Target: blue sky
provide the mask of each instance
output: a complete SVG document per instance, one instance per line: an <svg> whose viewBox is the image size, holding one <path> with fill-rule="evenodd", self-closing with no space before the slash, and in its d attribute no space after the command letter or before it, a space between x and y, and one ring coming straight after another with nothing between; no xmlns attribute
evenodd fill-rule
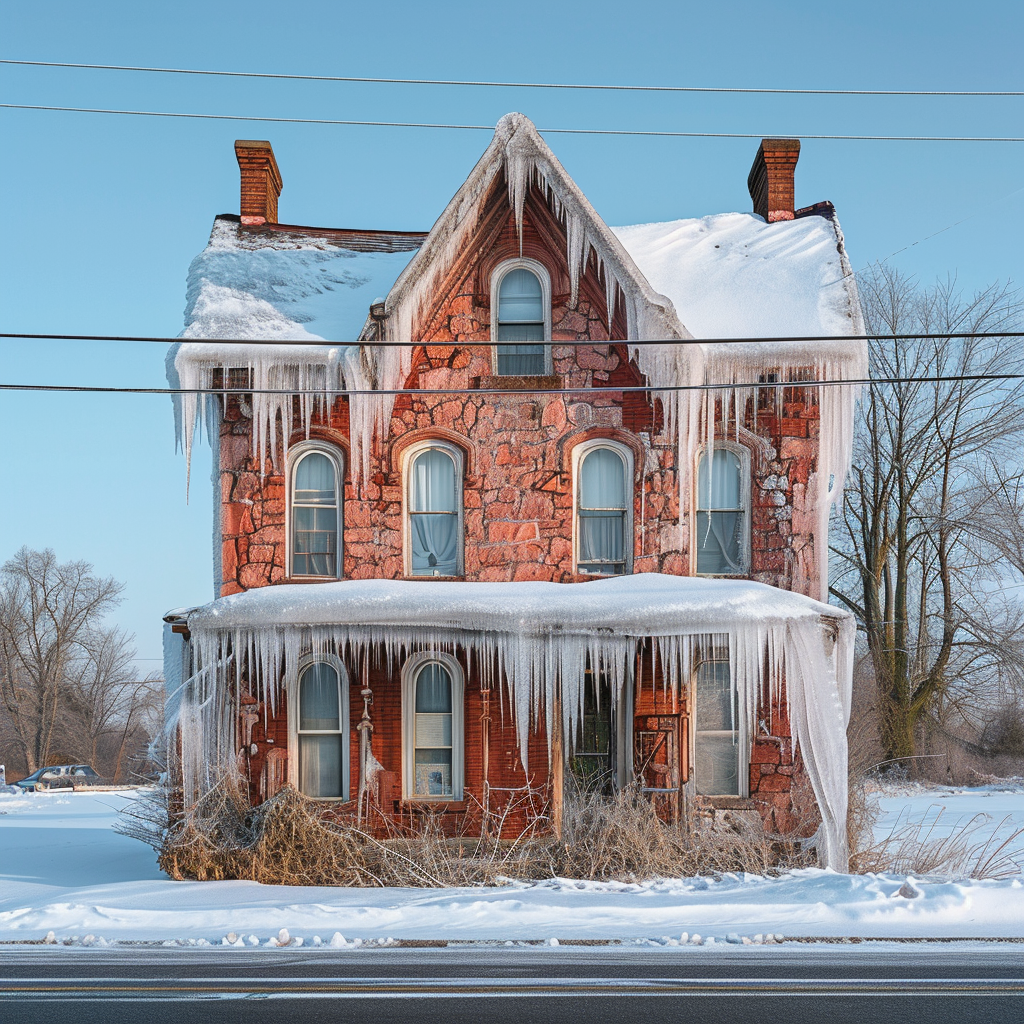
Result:
<svg viewBox="0 0 1024 1024"><path fill-rule="evenodd" d="M95 1L6 5L1 56L8 58L356 76L800 88L1020 90L1024 6L1016 2L823 4L819 2L551 2L518 8L474 2L190 2L159 5ZM4 155L0 165L0 331L175 335L181 328L186 268L205 243L214 215L239 209L234 138L271 138L285 179L279 215L284 222L341 227L427 229L489 141L485 132L257 124L0 110ZM137 635L140 659L160 658L160 616L169 608L210 599L210 489L196 485L186 506L183 459L175 455L170 401L163 397L25 393L0 395L6 469L0 517L0 559L24 545L54 548L61 559L84 559L127 584L117 621ZM2 102L286 116L493 124L505 111L522 110L540 126L801 134L1024 135L1024 99L674 95L261 81L0 66ZM808 141L796 172L798 205L830 198L838 210L855 267L911 246L892 261L925 281L955 273L966 289L1023 275L1018 247L1024 220L1024 145ZM551 145L607 223L624 224L750 209L745 182L757 141L550 136ZM162 387L164 350L156 346L0 342L0 381ZM209 454L198 455L194 480L209 475Z"/></svg>

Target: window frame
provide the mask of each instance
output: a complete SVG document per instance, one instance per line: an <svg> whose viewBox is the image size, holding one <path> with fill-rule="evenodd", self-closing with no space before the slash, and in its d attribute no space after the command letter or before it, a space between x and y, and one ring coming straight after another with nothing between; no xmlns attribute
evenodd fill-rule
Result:
<svg viewBox="0 0 1024 1024"><path fill-rule="evenodd" d="M739 702L740 697L736 688L728 645L717 645L702 651L694 663L691 672L688 706L689 716L689 766L688 781L695 794L711 801L719 799L748 799L750 794L750 741L741 726ZM697 730L697 679L701 667L705 662L724 663L727 667L736 705L736 730ZM698 735L723 736L736 736L738 789L738 794L700 794L700 781L697 766Z"/></svg>
<svg viewBox="0 0 1024 1024"><path fill-rule="evenodd" d="M401 677L402 695L402 800L411 803L450 803L461 802L464 796L465 718L464 709L465 679L462 667L452 655L435 652L420 652L410 656L403 665ZM452 795L416 794L415 789L415 753L416 685L420 672L430 664L438 664L445 668L451 678L452 694Z"/></svg>
<svg viewBox="0 0 1024 1024"><path fill-rule="evenodd" d="M286 520L285 527L287 543L286 554L286 577L307 580L338 580L343 578L344 562L344 476L345 462L344 453L334 445L318 441L305 441L289 449L287 470L286 507ZM334 575L314 574L299 574L294 571L294 543L295 517L294 512L295 482L298 466L306 456L314 453L322 454L331 460L335 473L335 506L337 521L336 548L336 571ZM330 507L326 506L308 506L313 507Z"/></svg>
<svg viewBox="0 0 1024 1024"><path fill-rule="evenodd" d="M550 274L546 267L539 261L525 257L520 257L503 261L492 271L490 282L491 314L491 351L492 373L496 376L518 376L509 374L501 374L499 370L498 355L499 300L501 283L508 274L514 270L523 269L530 271L538 278L541 286L543 315L544 319L544 367L542 375L553 374L551 349L552 327L552 296ZM532 344L529 342L523 342L519 344Z"/></svg>
<svg viewBox="0 0 1024 1024"><path fill-rule="evenodd" d="M288 710L288 749L294 756L288 756L288 782L300 793L299 739L301 735L331 735L340 734L342 738L342 791L339 797L308 797L315 800L342 803L351 801L351 770L350 687L348 674L341 659L334 654L310 654L301 656L298 667L287 688ZM300 686L302 678L306 671L318 662L328 664L337 674L339 690L339 731L299 730L300 714Z"/></svg>
<svg viewBox="0 0 1024 1024"><path fill-rule="evenodd" d="M698 571L698 541L701 511L731 511L726 509L702 509L700 505L700 470L702 461L708 453L709 445L701 445L696 453L692 483L692 509L690 535L690 563L692 575L707 578L745 578L751 574L752 465L750 450L742 444L725 440L715 440L711 452L726 450L737 456L739 460L740 488L740 509L744 516L741 540L741 571L709 573Z"/></svg>
<svg viewBox="0 0 1024 1024"><path fill-rule="evenodd" d="M634 472L634 455L629 446L615 440L604 438L596 438L577 444L572 451L573 510L573 572L588 578L604 578L632 574L635 544L633 525L633 516L635 500ZM580 519L581 473L585 458L594 451L601 448L613 451L623 462L625 500L626 509L623 519L624 542L623 546L624 566L622 573L580 573Z"/></svg>
<svg viewBox="0 0 1024 1024"><path fill-rule="evenodd" d="M413 466L417 457L429 450L440 450L449 456L454 464L456 487L456 511L458 540L456 574L439 577L445 579L464 577L465 537L464 474L465 454L458 446L440 439L428 438L411 444L402 451L403 511L403 549L404 575L408 578L417 580L439 578L433 575L413 573L412 517L417 514L412 511Z"/></svg>

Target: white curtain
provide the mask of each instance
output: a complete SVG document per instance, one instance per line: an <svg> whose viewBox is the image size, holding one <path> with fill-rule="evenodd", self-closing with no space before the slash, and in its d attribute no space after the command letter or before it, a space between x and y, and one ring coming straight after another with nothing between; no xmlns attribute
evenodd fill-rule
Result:
<svg viewBox="0 0 1024 1024"><path fill-rule="evenodd" d="M342 766L343 746L342 741L338 675L335 669L326 663L317 662L304 671L299 682L299 783L301 792L312 797L337 797L342 795L343 777Z"/></svg>
<svg viewBox="0 0 1024 1024"><path fill-rule="evenodd" d="M457 504L458 492L455 463L447 453L438 449L430 449L417 456L412 466L411 511L410 518L412 553L412 571L414 575L456 575L458 571L459 535L459 520Z"/></svg>
<svg viewBox="0 0 1024 1024"><path fill-rule="evenodd" d="M608 448L596 448L584 457L580 470L578 506L579 542L579 562L581 571L623 572L625 568L625 548L626 494L624 462L617 453Z"/></svg>
<svg viewBox="0 0 1024 1024"><path fill-rule="evenodd" d="M325 454L313 452L303 457L296 468L294 501L306 504L335 504L335 475L333 463Z"/></svg>
<svg viewBox="0 0 1024 1024"><path fill-rule="evenodd" d="M697 572L712 574L738 574L744 571L742 554L745 524L742 493L741 461L733 451L716 448L710 461L706 455L701 458L698 475L697 552Z"/></svg>
<svg viewBox="0 0 1024 1024"><path fill-rule="evenodd" d="M499 291L498 308L498 342L545 342L545 324L542 287L538 278L529 270L522 268L509 272L502 280ZM497 348L498 360L498 373L502 375L539 375L545 373L544 346L536 344L499 344Z"/></svg>

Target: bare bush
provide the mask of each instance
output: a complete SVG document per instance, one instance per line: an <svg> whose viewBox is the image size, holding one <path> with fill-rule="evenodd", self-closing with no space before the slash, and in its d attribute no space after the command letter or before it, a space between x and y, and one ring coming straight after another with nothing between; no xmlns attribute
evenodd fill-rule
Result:
<svg viewBox="0 0 1024 1024"><path fill-rule="evenodd" d="M248 879L268 884L386 886L467 886L496 884L511 878L528 879L556 877L628 881L746 871L760 873L815 863L799 841L766 835L761 823L737 814L710 813L699 805L674 825L660 820L651 802L630 786L611 797L580 791L567 797L561 838L543 830L540 822L515 839L445 835L440 816L425 815L414 834L380 837L337 818L290 787L253 809L238 779L227 778L167 830L160 844L160 866L174 879Z"/></svg>

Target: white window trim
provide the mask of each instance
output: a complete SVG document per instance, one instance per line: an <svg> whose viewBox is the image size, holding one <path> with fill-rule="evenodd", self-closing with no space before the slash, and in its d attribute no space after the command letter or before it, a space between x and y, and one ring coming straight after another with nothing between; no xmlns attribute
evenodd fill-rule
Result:
<svg viewBox="0 0 1024 1024"><path fill-rule="evenodd" d="M690 562L691 575L709 578L742 578L748 576L751 570L752 471L750 449L741 444L724 440L715 440L712 451L726 450L736 455L740 462L740 499L744 517L744 529L741 544L742 571L735 573L701 573L697 571L699 515L699 481L700 465L708 449L708 445L702 445L697 449L691 485Z"/></svg>
<svg viewBox="0 0 1024 1024"><path fill-rule="evenodd" d="M297 670L288 682L288 778L289 784L301 792L299 785L299 682L306 669L317 663L327 663L337 672L339 681L340 721L342 740L342 795L338 797L319 797L314 799L342 803L350 800L350 776L351 746L348 674L341 659L331 654L306 654L300 658Z"/></svg>
<svg viewBox="0 0 1024 1024"><path fill-rule="evenodd" d="M635 500L633 451L626 445L607 438L596 438L576 445L572 451L573 511L573 572L579 575L579 529L580 471L584 458L594 450L603 448L615 452L623 461L626 508L624 520L624 547L625 567L622 575L632 574L635 542L633 526L633 511ZM587 577L598 578L620 574L600 574L586 573Z"/></svg>
<svg viewBox="0 0 1024 1024"><path fill-rule="evenodd" d="M453 656L441 653L420 652L409 657L402 668L402 797L404 801L446 803L457 802L463 800L464 780L464 696L465 682L462 668ZM415 682L421 670L430 663L440 664L449 672L452 685L452 796L433 796L414 793L415 761L414 741L415 735Z"/></svg>
<svg viewBox="0 0 1024 1024"><path fill-rule="evenodd" d="M413 576L412 532L411 528L412 478L410 470L417 456L428 450L441 450L453 459L456 478L456 502L458 541L457 569L456 576L464 576L465 531L464 526L464 454L458 446L438 439L425 439L409 445L402 454L403 504L403 535L404 573L406 577L418 579L429 579L433 577L424 575Z"/></svg>
<svg viewBox="0 0 1024 1024"><path fill-rule="evenodd" d="M500 285L505 276L512 271L525 268L535 274L540 281L542 293L542 307L544 315L544 374L549 375L553 372L551 350L552 322L552 297L550 276L546 267L538 261L528 258L522 257L501 262L492 272L490 285L491 309L492 369L493 375L498 375L497 337L498 333L498 306Z"/></svg>
<svg viewBox="0 0 1024 1024"><path fill-rule="evenodd" d="M337 518L336 565L337 571L335 575L326 576L316 575L302 575L295 578L308 579L342 579L344 554L343 541L344 517L344 453L335 446L317 441L305 441L289 449L288 456L287 474L285 532L287 541L286 548L286 574L290 579L293 575L293 562L294 546L293 527L294 521L293 508L295 476L298 465L304 456L314 452L318 452L330 458L335 470Z"/></svg>
<svg viewBox="0 0 1024 1024"><path fill-rule="evenodd" d="M729 799L729 794L703 795L698 792L699 780L697 776L696 751L697 743L697 709L696 705L697 675L701 663L705 661L725 662L730 667L730 681L735 690L731 663L727 649L715 647L709 654L706 650L694 663L691 672L688 706L690 725L688 729L689 739L689 777L687 785L692 787L694 793L712 801L718 798ZM750 763L751 741L737 720L737 747L739 791L738 796L744 799L749 798L750 790ZM702 732L714 734L712 730L702 730ZM740 702L737 694L737 708Z"/></svg>

